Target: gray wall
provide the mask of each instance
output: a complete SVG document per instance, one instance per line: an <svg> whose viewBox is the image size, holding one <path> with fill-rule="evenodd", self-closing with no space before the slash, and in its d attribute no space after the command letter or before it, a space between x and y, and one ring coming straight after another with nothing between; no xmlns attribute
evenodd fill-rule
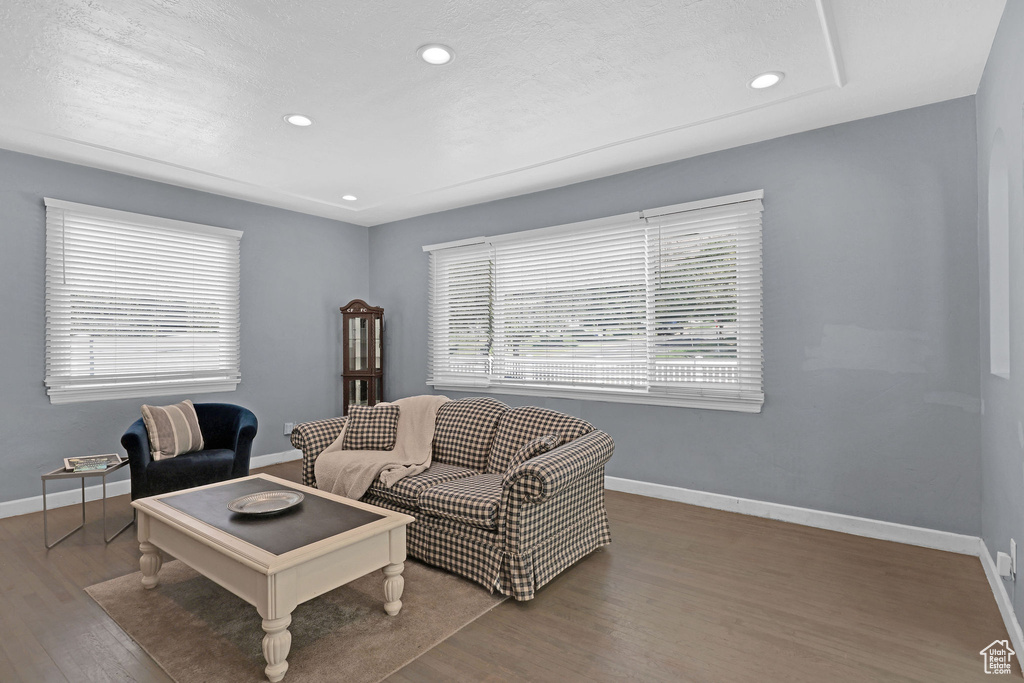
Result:
<svg viewBox="0 0 1024 683"><path fill-rule="evenodd" d="M371 302L387 310L387 392L390 398L425 393L427 260L421 245L474 236L518 231L761 188L765 190L764 212L765 405L760 415L597 402L501 397L513 404L543 404L580 416L612 434L617 444L609 475L977 535L980 531L978 282L975 111L972 97L837 126L579 184L378 226L370 230Z"/></svg>
<svg viewBox="0 0 1024 683"><path fill-rule="evenodd" d="M0 300L0 429L4 445L0 502L35 494L41 474L67 455L120 450L117 439L138 413L139 399L52 406L43 389L43 195L242 230L242 382L236 392L191 396L196 400L225 400L251 406L262 423L254 454L287 450L281 424L340 413L338 306L356 296L386 308L387 393L391 397L425 393L426 261L421 244L528 229L764 187L766 405L760 415L597 402L502 397L511 404L542 404L584 417L615 436L618 451L608 467L611 475L971 534L981 533L979 366L975 101L966 98L542 192L367 229L64 163L0 151L0 276L4 293ZM1014 416L996 423L1000 403L987 385L986 454L1012 453L1012 473L986 465L986 531L992 496L1017 501L1024 482ZM1016 133L1008 140L1020 150L1020 99L1016 94ZM1017 156L1014 214L1019 225L1020 160ZM1022 395L1003 386L1003 413ZM153 398L168 403L186 396ZM1022 519L1019 502L1012 519Z"/></svg>
<svg viewBox="0 0 1024 683"><path fill-rule="evenodd" d="M252 453L256 455L291 449L282 424L340 414L340 306L355 297L366 298L368 286L368 232L366 228L56 161L0 150L0 321L0 432L3 451L0 473L0 502L39 494L39 475L60 465L63 456L123 451L118 441L125 428L138 417L141 402L164 404L187 398L198 402L223 401L241 404L253 410L261 424ZM244 230L241 246L241 384L232 392L51 405L43 387L44 346L44 196L164 217Z"/></svg>
<svg viewBox="0 0 1024 683"><path fill-rule="evenodd" d="M991 554L1001 551L1008 552L1010 537L1024 544L1024 437L1018 434L1024 414L1024 298L1020 294L1024 285L1024 197L1022 187L1022 105L1024 95L1024 3L1008 2L976 97L977 108L979 239L982 291L980 323L981 335L981 386L985 409L982 419L982 536ZM989 371L988 234L989 182L1009 183L1010 265L1010 379L994 376ZM990 178L989 167L993 141L1001 129L1009 170ZM1024 595L1014 598L1017 615L1024 607ZM1023 549L1018 551L1018 560L1024 561Z"/></svg>

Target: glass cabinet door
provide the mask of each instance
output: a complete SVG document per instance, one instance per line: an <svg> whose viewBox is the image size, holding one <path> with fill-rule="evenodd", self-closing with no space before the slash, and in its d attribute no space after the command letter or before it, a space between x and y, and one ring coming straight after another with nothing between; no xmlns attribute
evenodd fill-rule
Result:
<svg viewBox="0 0 1024 683"><path fill-rule="evenodd" d="M381 318L374 318L375 328L375 332L374 336L375 342L375 370L381 370L381 356L382 332L381 325L382 321ZM381 394L377 393L379 397Z"/></svg>
<svg viewBox="0 0 1024 683"><path fill-rule="evenodd" d="M365 379L350 379L348 382L349 386L348 391L348 405L369 405L369 380Z"/></svg>
<svg viewBox="0 0 1024 683"><path fill-rule="evenodd" d="M350 371L361 371L369 369L370 320L362 316L349 318L348 343L348 363Z"/></svg>

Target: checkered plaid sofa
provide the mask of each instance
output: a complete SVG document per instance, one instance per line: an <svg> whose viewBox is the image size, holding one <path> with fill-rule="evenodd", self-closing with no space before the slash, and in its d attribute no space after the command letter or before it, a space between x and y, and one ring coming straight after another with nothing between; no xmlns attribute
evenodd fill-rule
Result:
<svg viewBox="0 0 1024 683"><path fill-rule="evenodd" d="M581 419L539 407L512 408L490 397L455 400L442 405L436 416L431 465L424 473L399 480L391 489L376 481L361 500L378 506L411 514L418 519L407 529L407 550L411 556L479 582L490 589L523 601L533 599L535 591L572 564L611 540L604 500L604 469L615 448L610 436ZM347 418L342 417L298 424L291 434L292 444L303 451L303 484L316 486L314 464L319 454L339 436ZM558 447L525 460L524 446L551 434Z"/></svg>

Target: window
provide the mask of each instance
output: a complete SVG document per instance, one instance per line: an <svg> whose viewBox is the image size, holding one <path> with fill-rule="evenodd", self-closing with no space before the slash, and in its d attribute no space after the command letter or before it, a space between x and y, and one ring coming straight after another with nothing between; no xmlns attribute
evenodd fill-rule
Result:
<svg viewBox="0 0 1024 683"><path fill-rule="evenodd" d="M758 191L573 224L423 247L429 254L428 384L437 388L477 390L759 412L763 403L762 370L761 220L763 191Z"/></svg>
<svg viewBox="0 0 1024 683"><path fill-rule="evenodd" d="M234 390L239 381L239 251L241 232L83 205L46 198L46 337L45 384L52 403L58 403L185 393Z"/></svg>

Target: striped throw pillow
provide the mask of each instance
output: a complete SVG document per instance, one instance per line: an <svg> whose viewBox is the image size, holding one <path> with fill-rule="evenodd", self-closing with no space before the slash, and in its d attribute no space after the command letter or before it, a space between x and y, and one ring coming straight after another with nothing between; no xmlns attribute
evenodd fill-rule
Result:
<svg viewBox="0 0 1024 683"><path fill-rule="evenodd" d="M150 444L153 460L161 460L204 449L204 444L195 408L189 399L177 404L166 406L157 406L143 405L141 409Z"/></svg>

